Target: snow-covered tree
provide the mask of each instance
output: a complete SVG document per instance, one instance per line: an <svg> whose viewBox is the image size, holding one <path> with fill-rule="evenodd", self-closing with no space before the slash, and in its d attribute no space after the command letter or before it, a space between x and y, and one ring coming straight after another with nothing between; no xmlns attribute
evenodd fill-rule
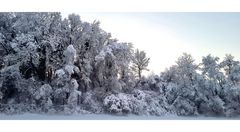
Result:
<svg viewBox="0 0 240 132"><path fill-rule="evenodd" d="M177 70L179 77L180 77L185 80L189 81L190 84L193 80L194 76L196 73L196 71L198 67L198 65L196 65L194 61L195 61L191 55L186 53L183 53L183 55L179 57L176 63L177 63ZM181 80L178 81L182 82ZM186 83L186 82L187 81L183 82Z"/></svg>
<svg viewBox="0 0 240 132"><path fill-rule="evenodd" d="M234 82L232 83L235 84L239 84L240 82L240 65L237 65L233 67L230 74L228 75L228 79L232 81L228 83Z"/></svg>
<svg viewBox="0 0 240 132"><path fill-rule="evenodd" d="M95 58L96 62L96 66L98 66L98 70L96 71L97 77L98 82L100 87L103 87L105 90L105 92L113 92L118 93L122 89L121 85L118 81L118 67L116 59L117 56L114 55L113 50L114 50L110 43L109 45L108 45L104 48L103 49Z"/></svg>
<svg viewBox="0 0 240 132"><path fill-rule="evenodd" d="M148 70L147 67L149 63L150 59L150 58L147 57L145 52L144 51L140 51L137 49L134 54L133 58L133 62L132 69L137 75L140 80L142 76L142 71L144 70Z"/></svg>
<svg viewBox="0 0 240 132"><path fill-rule="evenodd" d="M220 67L224 69L225 73L225 75L229 76L231 73L233 69L233 67L234 67L239 64L239 61L234 60L234 56L233 56L230 54L226 54L224 60L220 63Z"/></svg>
<svg viewBox="0 0 240 132"><path fill-rule="evenodd" d="M177 114L182 115L193 115L197 113L197 111L195 103L195 99L197 95L197 91L195 85L196 80L196 76L198 76L197 70L199 65L195 64L193 57L189 54L185 53L183 53L183 55L179 57L177 61L177 65L172 66L169 70L166 71L166 73L163 73L163 79L167 79L165 81L166 83L162 86L166 89L165 90L167 101L173 108L172 108Z"/></svg>
<svg viewBox="0 0 240 132"><path fill-rule="evenodd" d="M225 78L224 74L220 71L220 67L218 63L219 58L217 57L212 57L211 55L207 55L209 56L203 57L202 62L202 69L203 75L209 79L209 83L214 83L212 89L209 90L216 92L216 94L218 94L223 91L224 86L223 86L225 82Z"/></svg>
<svg viewBox="0 0 240 132"><path fill-rule="evenodd" d="M27 112L46 112L50 113L55 112L71 114L86 111L86 113L103 113L105 112L114 114L163 115L168 113L182 115L221 115L233 116L240 113L239 97L240 73L239 61L235 60L232 55L227 54L223 61L219 63L219 58L211 55L203 56L201 64L196 64L192 56L186 53L179 57L175 65L168 68L159 75L152 74L146 77L142 77L142 72L146 70L150 60L144 51L134 50L132 43L120 42L111 36L111 34L101 29L99 20L91 23L82 21L79 15L75 14L71 14L66 18L62 18L61 13L57 12L21 13L11 12L13 13L0 13L0 111L9 114Z"/></svg>
<svg viewBox="0 0 240 132"><path fill-rule="evenodd" d="M202 62L202 70L201 68L203 75L204 75L209 79L214 79L218 77L216 77L219 73L220 68L218 64L219 59L218 57L214 57L210 55L209 55L205 57L203 57Z"/></svg>
<svg viewBox="0 0 240 132"><path fill-rule="evenodd" d="M65 63L62 68L57 70L55 74L55 78L53 81L54 86L55 84L55 88L54 97L55 97L57 102L55 103L59 104L59 103L63 105L68 104L72 104L72 108L75 108L77 104L78 100L78 94L80 97L80 93L78 90L79 85L76 80L77 79L73 79L72 76L74 74L79 74L79 70L77 66L74 65L74 63L76 56L76 51L73 45L69 45L63 53L64 53L64 61Z"/></svg>

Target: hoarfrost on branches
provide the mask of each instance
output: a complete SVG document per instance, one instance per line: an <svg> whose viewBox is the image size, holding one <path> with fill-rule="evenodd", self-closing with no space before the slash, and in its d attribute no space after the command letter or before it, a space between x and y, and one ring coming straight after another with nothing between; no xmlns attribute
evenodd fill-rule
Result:
<svg viewBox="0 0 240 132"><path fill-rule="evenodd" d="M141 51L134 48L132 43L120 42L105 31L100 28L100 21L95 21L91 23L82 21L79 15L71 14L63 20L60 13L56 12L48 13L0 13L0 112L9 114L29 112L34 113L59 113L63 114L84 113L108 113L122 115L128 114L161 116L168 114L186 115L233 116L240 114L240 63L232 55L227 54L222 61L217 57L211 55L203 56L201 63L196 63L193 57L187 53L183 53L176 61L176 63L168 68L160 74L152 74L148 76L143 76L142 73L150 63L150 59L145 51Z"/></svg>

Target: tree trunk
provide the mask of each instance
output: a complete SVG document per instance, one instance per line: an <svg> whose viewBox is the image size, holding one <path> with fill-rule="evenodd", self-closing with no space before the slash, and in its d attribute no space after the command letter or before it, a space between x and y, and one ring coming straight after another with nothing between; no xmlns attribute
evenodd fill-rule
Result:
<svg viewBox="0 0 240 132"><path fill-rule="evenodd" d="M138 69L138 76L140 80L141 78L141 71L142 70Z"/></svg>

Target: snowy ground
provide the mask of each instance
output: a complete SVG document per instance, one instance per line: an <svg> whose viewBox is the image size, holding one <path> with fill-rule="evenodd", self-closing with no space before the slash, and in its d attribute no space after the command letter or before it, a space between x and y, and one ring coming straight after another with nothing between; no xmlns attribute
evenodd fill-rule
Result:
<svg viewBox="0 0 240 132"><path fill-rule="evenodd" d="M173 115L161 116L139 116L135 115L119 116L103 114L91 114L67 115L46 115L36 114L32 114L28 113L30 114L11 115L0 114L0 120L240 120L240 117L235 118L219 117L202 117L204 116L196 117L185 117Z"/></svg>

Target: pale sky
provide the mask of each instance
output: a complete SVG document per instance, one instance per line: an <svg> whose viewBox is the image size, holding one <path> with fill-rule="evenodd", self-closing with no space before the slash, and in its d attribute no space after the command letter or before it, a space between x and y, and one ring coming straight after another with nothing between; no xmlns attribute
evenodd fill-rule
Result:
<svg viewBox="0 0 240 132"><path fill-rule="evenodd" d="M240 58L240 13L81 13L75 12L75 14L79 14L82 20L83 21L92 22L95 20L100 20L100 27L104 30L112 34L112 38L117 38L121 42L130 42L134 44L134 47L145 51L150 59L149 69L151 70L147 73L153 72L158 74L175 63L178 57L184 52L190 53L195 59L197 63L201 61L202 56L205 56L211 53L212 55L220 57L222 60L226 53L231 53L238 61ZM67 16L68 12L62 12L63 16Z"/></svg>

